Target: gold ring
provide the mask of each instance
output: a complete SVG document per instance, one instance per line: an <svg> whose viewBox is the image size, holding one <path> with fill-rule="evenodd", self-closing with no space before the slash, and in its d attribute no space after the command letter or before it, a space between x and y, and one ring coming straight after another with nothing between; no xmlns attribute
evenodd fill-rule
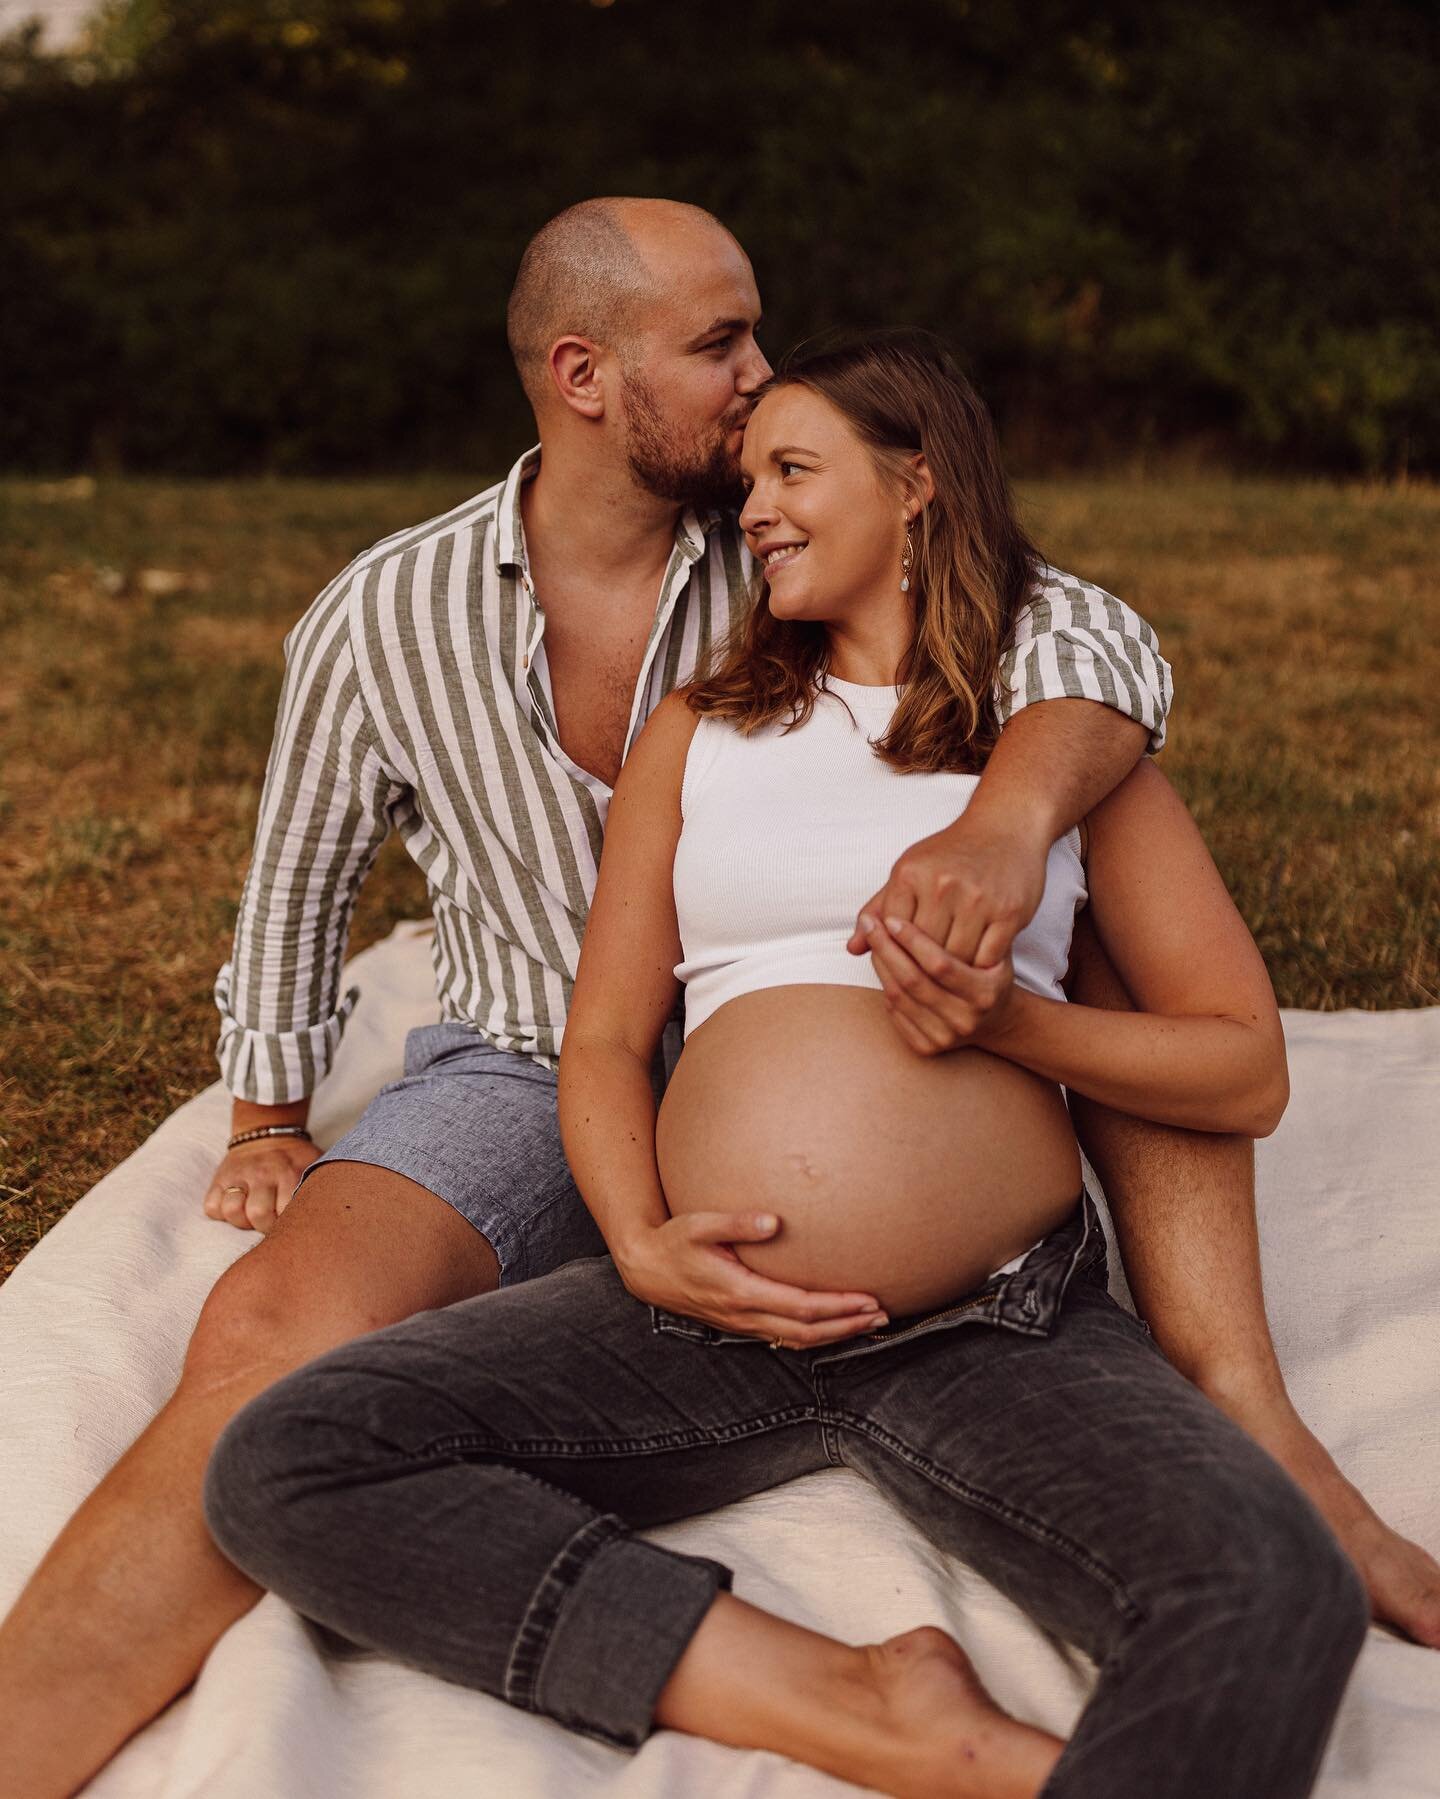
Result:
<svg viewBox="0 0 1440 1799"><path fill-rule="evenodd" d="M236 1185L227 1185L221 1189L222 1196L231 1192L239 1192L243 1196L248 1194L248 1186L243 1184Z"/></svg>

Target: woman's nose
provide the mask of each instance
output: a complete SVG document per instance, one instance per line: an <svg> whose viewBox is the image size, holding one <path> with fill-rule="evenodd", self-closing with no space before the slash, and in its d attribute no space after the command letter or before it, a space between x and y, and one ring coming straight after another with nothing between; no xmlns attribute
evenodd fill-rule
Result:
<svg viewBox="0 0 1440 1799"><path fill-rule="evenodd" d="M775 519L775 508L766 502L760 488L752 488L739 515L739 520L742 530L748 533L758 532Z"/></svg>

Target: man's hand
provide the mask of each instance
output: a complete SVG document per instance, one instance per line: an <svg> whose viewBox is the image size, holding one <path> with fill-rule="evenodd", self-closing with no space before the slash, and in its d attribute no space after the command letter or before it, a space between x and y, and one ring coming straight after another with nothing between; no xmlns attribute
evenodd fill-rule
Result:
<svg viewBox="0 0 1440 1799"><path fill-rule="evenodd" d="M1016 935L1031 921L1043 895L1049 844L1038 831L969 818L968 813L943 830L916 842L896 861L886 885L863 906L847 948L854 955L869 952L872 923L888 918L906 921L962 962L984 970L1002 963Z"/></svg>
<svg viewBox="0 0 1440 1799"><path fill-rule="evenodd" d="M226 1222L239 1229L268 1233L288 1205L301 1174L322 1152L307 1139L290 1136L260 1139L228 1151L220 1163L204 1196L203 1209L208 1217Z"/></svg>
<svg viewBox="0 0 1440 1799"><path fill-rule="evenodd" d="M888 1321L873 1295L812 1291L757 1275L743 1263L731 1245L772 1239L780 1223L773 1215L697 1213L673 1217L660 1226L649 1227L615 1259L628 1291L649 1304L711 1324L724 1331L745 1334L799 1349L837 1341L879 1328Z"/></svg>
<svg viewBox="0 0 1440 1799"><path fill-rule="evenodd" d="M950 954L913 924L897 918L874 921L866 937L874 968L883 985L892 1021L904 1041L920 1055L933 1056L964 1045L983 1047L1001 1039L1015 1004L1013 965L1008 951L995 967L979 968Z"/></svg>

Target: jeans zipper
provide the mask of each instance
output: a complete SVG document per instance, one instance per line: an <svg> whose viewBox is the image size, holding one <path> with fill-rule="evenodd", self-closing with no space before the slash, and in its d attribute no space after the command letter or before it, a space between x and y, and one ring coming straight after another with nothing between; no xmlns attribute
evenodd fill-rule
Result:
<svg viewBox="0 0 1440 1799"><path fill-rule="evenodd" d="M931 1315L893 1335L886 1335L884 1330L870 1334L867 1341L890 1344L906 1340L910 1336L936 1326L951 1318L989 1302L997 1296L995 1290Z"/></svg>

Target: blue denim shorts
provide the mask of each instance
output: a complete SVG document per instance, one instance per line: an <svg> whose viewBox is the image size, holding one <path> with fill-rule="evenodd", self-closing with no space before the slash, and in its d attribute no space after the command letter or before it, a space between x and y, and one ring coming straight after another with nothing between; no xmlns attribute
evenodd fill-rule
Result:
<svg viewBox="0 0 1440 1799"><path fill-rule="evenodd" d="M577 1258L608 1253L602 1236L571 1178L558 1129L557 1075L521 1053L499 1049L470 1026L449 1022L412 1029L406 1037L403 1076L379 1090L354 1127L304 1171L296 1193L315 1169L332 1162L353 1161L387 1169L419 1183L455 1209L487 1239L499 1260L502 1286L530 1279Z"/></svg>

